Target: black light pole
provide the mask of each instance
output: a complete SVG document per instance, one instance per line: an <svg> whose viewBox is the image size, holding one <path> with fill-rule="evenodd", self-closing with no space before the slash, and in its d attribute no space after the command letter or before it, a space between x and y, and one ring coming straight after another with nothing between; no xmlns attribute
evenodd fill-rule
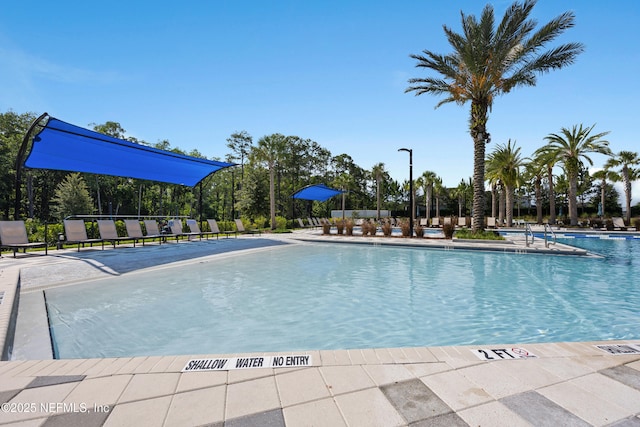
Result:
<svg viewBox="0 0 640 427"><path fill-rule="evenodd" d="M409 226L409 237L412 239L414 230L414 221L413 217L414 213L414 193L413 189L412 166L412 149L402 148L397 151L405 151L409 153L409 169L410 191L410 206L409 211L410 209Z"/></svg>

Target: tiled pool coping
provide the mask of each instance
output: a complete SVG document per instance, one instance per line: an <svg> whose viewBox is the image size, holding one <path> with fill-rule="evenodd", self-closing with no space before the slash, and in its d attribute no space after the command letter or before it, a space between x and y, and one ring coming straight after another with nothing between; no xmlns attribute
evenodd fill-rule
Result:
<svg viewBox="0 0 640 427"><path fill-rule="evenodd" d="M595 343L557 343L552 344L529 344L522 346L538 357L524 360L481 361L468 347L433 347L323 351L310 351L315 366L304 368L254 369L210 372L181 372L186 362L194 356L137 357L112 359L31 360L0 362L0 401L8 411L0 412L0 425L23 421L30 425L148 425L308 425L312 420L314 425L544 425L640 425L640 355L610 355L595 347ZM37 255L0 260L0 290L5 292L0 309L0 322L6 321L6 309L14 300L9 284L16 283L20 266L41 266L44 272L59 263L80 262L87 267L77 274L85 277L88 270L98 272L95 276L117 274L107 263L91 264L91 255L60 251L47 257ZM56 272L48 277L55 284L73 283L77 277L56 279ZM237 239L242 249L251 250L253 237ZM318 233L303 232L294 237L305 239L323 239ZM40 287L27 278L24 287L25 293ZM189 252L191 243L184 243L180 249Z"/></svg>

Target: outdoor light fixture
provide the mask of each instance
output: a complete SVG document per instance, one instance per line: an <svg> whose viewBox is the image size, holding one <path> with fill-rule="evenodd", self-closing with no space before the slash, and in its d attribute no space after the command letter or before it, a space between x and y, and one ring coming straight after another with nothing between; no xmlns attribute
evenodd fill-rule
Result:
<svg viewBox="0 0 640 427"><path fill-rule="evenodd" d="M409 153L409 172L410 190L409 188L410 194L410 202L409 200L410 205L409 210L410 210L409 223L409 237L412 238L414 230L414 193L413 189L412 166L412 149L405 148L401 148L397 151L405 151Z"/></svg>

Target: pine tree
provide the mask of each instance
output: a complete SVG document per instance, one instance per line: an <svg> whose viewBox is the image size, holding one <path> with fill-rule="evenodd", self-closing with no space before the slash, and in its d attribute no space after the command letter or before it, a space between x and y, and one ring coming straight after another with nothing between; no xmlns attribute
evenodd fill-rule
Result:
<svg viewBox="0 0 640 427"><path fill-rule="evenodd" d="M57 187L52 202L52 211L55 216L61 220L72 215L89 214L93 213L93 201L89 193L86 183L79 173L71 173Z"/></svg>

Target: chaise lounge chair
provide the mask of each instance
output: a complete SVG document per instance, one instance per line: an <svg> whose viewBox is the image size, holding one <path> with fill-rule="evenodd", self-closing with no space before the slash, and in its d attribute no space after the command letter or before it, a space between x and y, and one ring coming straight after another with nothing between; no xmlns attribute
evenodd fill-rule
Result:
<svg viewBox="0 0 640 427"><path fill-rule="evenodd" d="M194 233L199 235L201 240L203 235L204 236L208 239L209 234L210 235L216 235L216 239L219 233L214 232L202 231L201 230L196 220L194 219L189 219L186 221L189 228L189 229L192 234Z"/></svg>
<svg viewBox="0 0 640 427"><path fill-rule="evenodd" d="M144 220L144 223L146 231L146 237L153 236L160 236L160 242L166 242L166 239L175 237L177 242L179 237L169 233L162 233L158 228L158 223L154 220Z"/></svg>
<svg viewBox="0 0 640 427"><path fill-rule="evenodd" d="M612 217L613 224L614 230L622 230L626 231L630 229L635 229L635 227L627 227L624 222L623 218L619 217Z"/></svg>
<svg viewBox="0 0 640 427"><path fill-rule="evenodd" d="M129 238L133 240L134 248L137 241L142 241L144 247L145 241L149 239L152 240L158 239L161 244L163 236L161 234L153 235L144 235L139 220L124 220L124 221Z"/></svg>
<svg viewBox="0 0 640 427"><path fill-rule="evenodd" d="M487 217L487 228L497 228L496 225L496 218L494 217Z"/></svg>
<svg viewBox="0 0 640 427"><path fill-rule="evenodd" d="M239 233L248 234L261 234L261 231L258 229L245 229L241 219L235 219L236 226Z"/></svg>
<svg viewBox="0 0 640 427"><path fill-rule="evenodd" d="M94 243L102 243L102 249L104 249L104 241L101 239L88 239L84 220L80 219L64 219L64 225L66 242L70 244L78 244L78 251L80 251L80 246L84 247L87 242L92 247Z"/></svg>
<svg viewBox="0 0 640 427"><path fill-rule="evenodd" d="M439 227L441 226L440 222L440 218L438 217L432 217L431 220L431 227Z"/></svg>
<svg viewBox="0 0 640 427"><path fill-rule="evenodd" d="M46 242L29 242L24 221L19 220L17 221L0 221L0 248L4 248L13 249L13 257L16 258L16 252L21 248L25 254L27 248L45 247L45 256L48 251L48 246Z"/></svg>
<svg viewBox="0 0 640 427"><path fill-rule="evenodd" d="M115 248L117 243L126 240L132 240L128 237L119 237L117 231L114 220L97 220L98 226L99 231L101 239L106 242L111 242Z"/></svg>
<svg viewBox="0 0 640 427"><path fill-rule="evenodd" d="M190 242L192 236L199 236L201 240L201 236L199 233L191 232L185 232L182 227L182 223L180 219L172 219L174 220L169 220L168 224L172 234L178 237L182 236L186 236Z"/></svg>
<svg viewBox="0 0 640 427"><path fill-rule="evenodd" d="M216 239L218 239L219 235L221 232L215 219L207 219L210 229L211 230L209 234L214 235L216 235Z"/></svg>

